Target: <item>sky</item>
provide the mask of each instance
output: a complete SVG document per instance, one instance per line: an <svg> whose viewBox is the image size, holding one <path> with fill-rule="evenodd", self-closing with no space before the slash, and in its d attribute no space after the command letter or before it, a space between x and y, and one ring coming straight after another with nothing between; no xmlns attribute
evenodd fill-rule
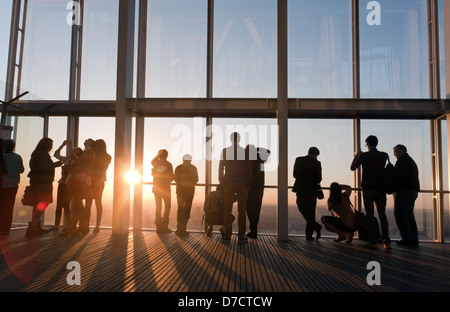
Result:
<svg viewBox="0 0 450 312"><path fill-rule="evenodd" d="M380 5L380 11L368 6L369 0L361 0L360 7L361 98L428 98L428 65L426 0L377 1ZM352 98L351 0L288 0L288 92L290 98ZM213 96L229 98L277 98L276 0L255 0L237 1L215 0L213 76ZM180 10L174 10L174 0L150 0L147 38L146 97L206 97L206 42L207 0L175 1ZM44 1L29 0L23 64L22 88L37 97L49 100L66 100L68 95L71 26L66 21L71 12L67 8L67 0ZM81 80L81 100L110 100L115 98L118 11L118 0L85 0L85 9ZM323 187L335 181L353 185L353 174L349 169L353 155L352 120L297 119L289 121L289 185L293 184L292 169L296 157L304 155L310 146L317 146L321 152L319 159L322 163L324 172ZM428 121L363 120L361 139L372 133L380 137L380 149L388 152L393 162L392 147L400 143L406 144L421 170L421 184L430 189L430 137ZM182 143L190 136L191 142L204 141L202 131L195 131L196 121L204 128L204 119L180 118L146 118L145 136L144 182L151 182L149 163L159 148L169 148L169 160L178 165L183 152L195 152L196 146ZM214 147L219 150L227 145L226 127L239 126L245 131L258 131L256 136L246 138L244 144L261 145L276 151L277 145L275 135L261 136L265 133L273 134L276 119L214 119L218 141ZM103 138L107 141L109 154L114 154L114 121L110 118L83 118L80 126L80 142L88 137ZM25 161L39 138L42 123L38 118L26 119L21 118L17 127L18 135L23 142L17 149L23 153ZM0 5L0 42L8 43L11 1L1 0ZM55 148L64 140L66 120L54 117L50 122L50 134L55 138ZM6 81L7 43L0 46L0 80ZM266 185L277 185L277 166L267 165ZM200 157L194 161L204 182L204 160ZM213 161L213 183L217 183L217 161ZM272 192L265 200L272 204L277 200ZM369 17L378 18L380 25L370 25ZM108 176L112 182L112 164ZM107 193L111 192L111 185L107 185ZM95 126L95 134L89 132Z"/></svg>

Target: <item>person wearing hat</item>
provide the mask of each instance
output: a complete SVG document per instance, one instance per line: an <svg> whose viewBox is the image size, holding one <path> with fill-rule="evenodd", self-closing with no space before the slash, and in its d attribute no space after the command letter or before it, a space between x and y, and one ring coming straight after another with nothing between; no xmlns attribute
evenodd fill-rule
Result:
<svg viewBox="0 0 450 312"><path fill-rule="evenodd" d="M195 191L195 186L198 181L198 172L196 167L191 164L192 160L192 156L187 154L183 156L183 163L175 168L175 175L176 189L178 209L177 214L177 229L175 232L176 235L181 236L186 236L190 234L186 230L188 221L189 221L192 203Z"/></svg>

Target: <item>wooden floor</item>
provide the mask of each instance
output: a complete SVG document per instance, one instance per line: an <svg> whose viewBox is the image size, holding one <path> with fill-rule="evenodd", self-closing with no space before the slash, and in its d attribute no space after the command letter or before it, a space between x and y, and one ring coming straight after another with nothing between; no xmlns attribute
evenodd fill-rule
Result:
<svg viewBox="0 0 450 312"><path fill-rule="evenodd" d="M419 247L403 247L393 244L392 250L384 250L380 244L377 250L366 249L362 241L354 240L353 244L336 243L330 238L322 238L318 241L307 241L301 236L291 236L288 242L280 242L274 235L262 235L246 242L237 242L235 235L230 242L223 242L219 234L208 237L201 233L194 233L183 239L174 234L158 235L152 231L131 232L123 236L112 235L111 229L102 229L98 234L92 233L84 236L63 238L56 232L33 238L26 238L24 229L12 231L10 236L0 238L0 292L337 292L450 292L450 244L421 243ZM380 265L381 285L368 286L367 277L373 270L366 267L370 261L377 261ZM67 278L73 270L66 268L70 261L77 261L80 265L81 285L68 285Z"/></svg>

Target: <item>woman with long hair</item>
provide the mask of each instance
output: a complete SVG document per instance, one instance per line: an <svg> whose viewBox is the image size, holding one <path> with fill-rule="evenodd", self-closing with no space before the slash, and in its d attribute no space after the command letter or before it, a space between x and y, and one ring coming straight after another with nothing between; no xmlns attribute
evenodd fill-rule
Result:
<svg viewBox="0 0 450 312"><path fill-rule="evenodd" d="M346 243L350 243L353 238L356 226L355 219L350 198L351 191L351 187L347 185L341 185L336 182L330 184L329 197L327 202L329 211L332 212L333 216L323 216L321 220L327 230L338 234L338 237L334 241L338 242L346 240Z"/></svg>
<svg viewBox="0 0 450 312"><path fill-rule="evenodd" d="M95 200L96 212L96 222L94 232L99 232L103 210L102 197L107 177L106 173L109 166L111 162L112 158L107 152L107 147L105 141L102 139L97 139L94 144L95 158L94 164L91 169L91 186L92 198L88 198L86 201L86 214L87 222L89 222L91 213L91 207L94 199Z"/></svg>
<svg viewBox="0 0 450 312"><path fill-rule="evenodd" d="M53 147L53 140L46 137L41 139L32 153L31 158L29 163L30 169L28 176L30 180L30 185L33 198L33 203L32 218L29 224L26 232L26 236L32 236L44 234L46 230L42 229L40 220L43 213L49 204L53 202L53 184L55 173L55 168L60 166L64 163L61 161L53 162L49 153Z"/></svg>

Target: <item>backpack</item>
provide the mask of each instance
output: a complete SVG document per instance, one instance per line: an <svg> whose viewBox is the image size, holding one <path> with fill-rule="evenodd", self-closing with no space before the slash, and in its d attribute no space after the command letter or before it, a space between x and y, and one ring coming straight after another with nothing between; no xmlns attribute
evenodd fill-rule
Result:
<svg viewBox="0 0 450 312"><path fill-rule="evenodd" d="M204 204L205 222L211 225L216 224L223 224L223 211L224 213L223 204L223 196L220 192L216 191L212 191L207 197Z"/></svg>
<svg viewBox="0 0 450 312"><path fill-rule="evenodd" d="M396 191L397 181L395 169L392 163L388 160L388 163L384 169L383 183L383 187L386 194L391 194Z"/></svg>
<svg viewBox="0 0 450 312"><path fill-rule="evenodd" d="M366 216L364 213L357 210L352 207L354 212L356 226L356 230L358 233L358 238L362 240L369 241L368 234ZM381 235L379 223L376 217L374 215L374 217L376 232L377 241L379 241L381 237Z"/></svg>

